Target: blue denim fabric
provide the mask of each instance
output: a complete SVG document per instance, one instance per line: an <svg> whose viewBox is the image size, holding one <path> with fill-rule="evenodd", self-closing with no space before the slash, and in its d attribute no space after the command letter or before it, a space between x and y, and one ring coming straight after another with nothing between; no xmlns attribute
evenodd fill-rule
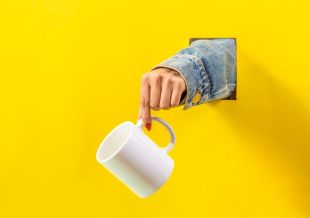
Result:
<svg viewBox="0 0 310 218"><path fill-rule="evenodd" d="M185 110L193 106L212 101L229 97L232 91L234 91L236 86L236 47L234 39L203 39L194 41L189 47L181 50L174 55L153 68L164 67L172 69L180 73L186 82L187 90L187 96L181 104L185 104L183 109ZM198 91L202 96L198 103L191 102Z"/></svg>

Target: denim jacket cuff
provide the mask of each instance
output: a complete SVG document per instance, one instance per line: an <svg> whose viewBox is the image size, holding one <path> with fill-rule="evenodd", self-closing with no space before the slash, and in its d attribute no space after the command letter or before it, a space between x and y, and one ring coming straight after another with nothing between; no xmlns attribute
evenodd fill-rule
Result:
<svg viewBox="0 0 310 218"><path fill-rule="evenodd" d="M193 106L199 105L209 100L210 98L210 84L206 70L200 58L196 56L188 54L176 54L169 58L153 68L151 69L153 70L160 67L163 67L175 70L182 76L186 84L187 94L185 98L180 104L180 106L184 104L183 111ZM198 97L196 95L200 95L198 101L193 99Z"/></svg>

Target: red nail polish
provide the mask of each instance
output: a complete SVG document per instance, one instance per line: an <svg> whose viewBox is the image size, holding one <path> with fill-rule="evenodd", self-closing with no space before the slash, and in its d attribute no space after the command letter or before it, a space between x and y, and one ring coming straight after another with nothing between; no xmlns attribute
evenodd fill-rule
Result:
<svg viewBox="0 0 310 218"><path fill-rule="evenodd" d="M153 123L146 123L146 128L149 132L151 130L152 124Z"/></svg>

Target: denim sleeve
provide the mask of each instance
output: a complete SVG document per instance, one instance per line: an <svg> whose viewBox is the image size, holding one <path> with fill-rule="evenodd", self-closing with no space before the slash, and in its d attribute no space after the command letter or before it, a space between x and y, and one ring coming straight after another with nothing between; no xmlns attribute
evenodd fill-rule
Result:
<svg viewBox="0 0 310 218"><path fill-rule="evenodd" d="M169 58L153 68L164 67L172 69L180 73L185 81L187 89L187 94L183 101L179 104L184 106L184 110L197 105L204 103L229 97L236 87L236 45L234 39L203 39L192 42L190 46L181 50Z"/></svg>

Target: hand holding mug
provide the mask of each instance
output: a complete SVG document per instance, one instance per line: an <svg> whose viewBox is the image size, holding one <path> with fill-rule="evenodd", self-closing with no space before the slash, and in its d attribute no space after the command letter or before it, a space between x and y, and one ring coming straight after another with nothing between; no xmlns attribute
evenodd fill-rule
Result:
<svg viewBox="0 0 310 218"><path fill-rule="evenodd" d="M182 77L177 71L167 68L160 67L153 70L143 75L141 82L141 95L139 113L138 117L142 119L147 129L151 131L151 125L152 121L151 116L151 109L156 110L162 109L167 110L173 107L177 107L180 103L181 98L182 94L186 91L186 86L185 81Z"/></svg>

